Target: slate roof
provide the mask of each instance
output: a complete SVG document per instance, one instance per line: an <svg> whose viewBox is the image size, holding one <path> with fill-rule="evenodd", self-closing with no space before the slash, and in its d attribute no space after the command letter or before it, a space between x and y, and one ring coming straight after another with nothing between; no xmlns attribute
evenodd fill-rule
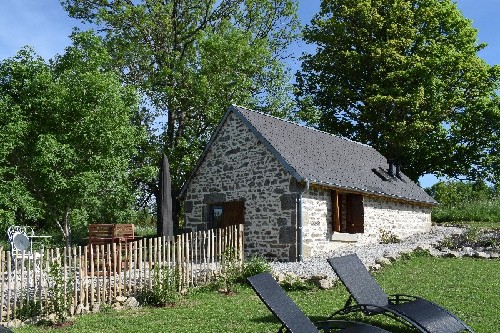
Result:
<svg viewBox="0 0 500 333"><path fill-rule="evenodd" d="M414 202L436 205L438 203L416 184L403 174L398 178L389 176L387 172L388 166L387 159L372 147L340 137L238 106L231 106L226 113L207 148L209 148L228 115L232 112L254 133L271 152L291 175L299 181L307 181L312 184L381 196L396 198ZM205 152L200 159L197 168L205 157ZM183 188L184 192L189 180Z"/></svg>

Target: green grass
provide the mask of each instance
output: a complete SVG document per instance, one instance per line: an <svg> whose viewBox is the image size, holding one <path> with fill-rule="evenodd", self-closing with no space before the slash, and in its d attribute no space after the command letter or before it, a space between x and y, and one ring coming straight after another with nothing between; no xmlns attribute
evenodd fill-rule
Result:
<svg viewBox="0 0 500 333"><path fill-rule="evenodd" d="M227 296L210 290L194 291L177 306L169 308L143 308L119 312L111 311L77 317L73 326L55 329L44 327L25 327L13 330L17 332L104 332L108 333L117 332L177 332L181 333L202 332L276 332L279 327L278 323L249 287L240 286L237 295ZM428 256L413 256L408 260L401 260L377 273L375 277L388 293L403 293L420 295L438 303L456 313L478 333L498 333L500 328L500 318L497 313L500 308L500 280L498 276L500 272L500 260L454 259L432 258ZM321 320L328 316L333 310L342 307L348 295L340 284L328 291L298 291L289 293L303 311L314 320ZM392 320L381 316L366 318L355 316L353 318L368 320L394 332L410 332Z"/></svg>

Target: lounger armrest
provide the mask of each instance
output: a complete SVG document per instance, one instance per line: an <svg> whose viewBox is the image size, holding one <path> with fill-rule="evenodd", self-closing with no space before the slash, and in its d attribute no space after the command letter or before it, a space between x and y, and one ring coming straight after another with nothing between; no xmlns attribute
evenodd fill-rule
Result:
<svg viewBox="0 0 500 333"><path fill-rule="evenodd" d="M341 329L350 327L357 323L352 321L344 320L326 320L322 321L318 321L314 322L315 326L319 329L322 330L327 331L334 328L337 329Z"/></svg>
<svg viewBox="0 0 500 333"><path fill-rule="evenodd" d="M386 308L371 304L355 304L350 306L346 306L334 312L329 318L331 321L335 316L340 315L345 315L354 312L361 312L368 316L375 315L382 313L386 311Z"/></svg>
<svg viewBox="0 0 500 333"><path fill-rule="evenodd" d="M326 333L332 332L331 329L335 329L335 331L339 329L344 330L342 329L356 328L355 332L366 333L381 333L388 332L380 328L364 323L357 322L345 320L327 320L323 321L318 321L314 323L318 330L322 331Z"/></svg>
<svg viewBox="0 0 500 333"><path fill-rule="evenodd" d="M389 295L389 302L392 304L399 304L409 302L417 299L421 299L421 297L411 295L403 294L392 294L394 295Z"/></svg>

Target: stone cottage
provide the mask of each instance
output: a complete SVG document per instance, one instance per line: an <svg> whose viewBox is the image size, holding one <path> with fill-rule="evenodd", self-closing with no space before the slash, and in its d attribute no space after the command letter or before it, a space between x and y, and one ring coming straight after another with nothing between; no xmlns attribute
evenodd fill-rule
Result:
<svg viewBox="0 0 500 333"><path fill-rule="evenodd" d="M245 254L260 253L271 259L286 261L295 261L324 252L351 242L378 242L383 231L392 233L400 238L416 233L429 231L431 224L431 209L437 202L401 172L399 165L393 165L372 147L241 107L231 106L226 112L199 160L193 173L183 187L181 194L185 209L185 226L194 231L223 227L235 224L244 224L244 244Z"/></svg>

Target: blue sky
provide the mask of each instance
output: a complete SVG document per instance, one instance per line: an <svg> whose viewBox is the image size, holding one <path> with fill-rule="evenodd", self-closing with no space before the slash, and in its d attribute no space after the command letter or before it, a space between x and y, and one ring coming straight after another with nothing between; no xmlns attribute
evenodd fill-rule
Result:
<svg viewBox="0 0 500 333"><path fill-rule="evenodd" d="M21 47L28 45L33 47L36 53L46 59L52 58L55 54L61 54L70 43L69 36L74 26L82 26L79 21L69 18L61 6L58 0L0 0L0 59L14 56ZM474 25L478 30L478 41L488 43L487 48L481 51L480 56L490 64L500 64L500 0L458 0L457 3L464 16L472 20ZM307 24L315 13L319 11L320 0L299 0L299 15L303 24ZM297 59L303 51L312 52L314 48L303 43L299 43L291 48L292 54L290 65L293 71L299 69L300 65ZM429 175L420 179L421 185L425 187L432 185L436 180L435 176Z"/></svg>

